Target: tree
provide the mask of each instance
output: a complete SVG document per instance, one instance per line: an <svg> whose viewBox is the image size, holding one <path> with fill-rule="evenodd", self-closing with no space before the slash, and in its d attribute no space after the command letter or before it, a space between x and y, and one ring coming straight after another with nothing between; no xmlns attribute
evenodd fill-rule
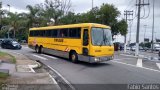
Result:
<svg viewBox="0 0 160 90"><path fill-rule="evenodd" d="M19 24L19 15L17 13L13 13L9 12L8 14L10 23L10 25L13 29L13 38L15 38L16 32L18 30Z"/></svg>
<svg viewBox="0 0 160 90"><path fill-rule="evenodd" d="M100 8L100 12L99 10L100 16L100 18L103 24L107 25L112 26L116 23L117 23L117 19L120 14L119 10L113 5L111 4L112 5L108 4L104 4L104 2Z"/></svg>
<svg viewBox="0 0 160 90"><path fill-rule="evenodd" d="M128 25L124 19L116 23L116 26L113 26L113 27L112 31L113 29L115 36L118 32L119 33L122 35L126 35L127 33L127 31ZM116 29L113 28L116 27Z"/></svg>
<svg viewBox="0 0 160 90"><path fill-rule="evenodd" d="M60 18L67 14L71 6L71 4L70 0L53 0L55 1L49 0L45 0L45 5L44 3L45 7L45 11L44 9L45 13L44 11L46 17L48 21L48 22L53 22L53 21L50 21L53 19L54 20L54 23L56 26L59 22Z"/></svg>
<svg viewBox="0 0 160 90"><path fill-rule="evenodd" d="M36 23L37 19L36 21L37 14L39 10L39 8L35 6L34 7L30 5L28 5L25 7L29 10L28 19L28 27L32 27L36 25Z"/></svg>
<svg viewBox="0 0 160 90"><path fill-rule="evenodd" d="M59 22L60 20L59 24L69 24L76 23L76 21L77 17L76 17L75 13L71 12L68 12L66 15L61 18L60 18Z"/></svg>

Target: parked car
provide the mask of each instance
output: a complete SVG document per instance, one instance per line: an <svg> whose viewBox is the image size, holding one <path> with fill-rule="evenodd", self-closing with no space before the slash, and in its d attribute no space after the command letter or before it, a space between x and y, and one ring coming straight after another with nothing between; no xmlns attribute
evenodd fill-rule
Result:
<svg viewBox="0 0 160 90"><path fill-rule="evenodd" d="M151 49L147 47L143 47L145 51L146 51Z"/></svg>
<svg viewBox="0 0 160 90"><path fill-rule="evenodd" d="M4 39L1 38L0 41L0 46L1 44Z"/></svg>
<svg viewBox="0 0 160 90"><path fill-rule="evenodd" d="M160 44L154 44L153 46L153 50L156 51L160 51Z"/></svg>
<svg viewBox="0 0 160 90"><path fill-rule="evenodd" d="M133 51L137 50L136 49L136 46L132 46L131 49ZM139 45L139 50L144 50L144 48L140 46Z"/></svg>
<svg viewBox="0 0 160 90"><path fill-rule="evenodd" d="M27 41L25 40L21 40L20 43L27 43Z"/></svg>
<svg viewBox="0 0 160 90"><path fill-rule="evenodd" d="M136 46L132 46L131 49L131 51L135 51L136 50Z"/></svg>
<svg viewBox="0 0 160 90"><path fill-rule="evenodd" d="M131 47L127 46L126 48L127 50L131 50Z"/></svg>
<svg viewBox="0 0 160 90"><path fill-rule="evenodd" d="M2 48L13 49L21 49L22 47L18 42L11 39L7 39L2 41L1 46Z"/></svg>

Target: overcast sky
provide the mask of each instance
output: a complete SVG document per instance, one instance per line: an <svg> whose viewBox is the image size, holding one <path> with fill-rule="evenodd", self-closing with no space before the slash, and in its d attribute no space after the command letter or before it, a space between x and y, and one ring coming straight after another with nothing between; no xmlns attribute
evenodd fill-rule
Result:
<svg viewBox="0 0 160 90"><path fill-rule="evenodd" d="M119 16L119 19L124 18L124 10L134 10L134 15L135 17L136 5L135 7L136 1L137 0L93 0L95 6L93 7L102 5L102 3L107 3L115 5L121 13L121 16ZM10 11L15 12L28 12L26 8L27 5L33 5L37 4L42 3L45 1L43 0L0 0L1 1L3 2L3 9L9 10L9 7L7 7L7 3L8 4L11 6ZM146 19L141 19L140 32L140 41L142 42L144 38L144 32L145 30L144 25L147 25L146 32L145 38L146 37L151 39L152 35L152 29L153 5L153 0L149 0L150 4L148 9L148 6L143 7L145 8L146 17L149 12L149 7L150 9L150 13L148 18ZM72 4L71 10L77 13L80 13L85 12L91 9L92 5L92 0L71 0ZM160 5L160 0L155 0L155 34L154 32L155 38L160 38ZM133 21L132 27L131 30L131 42L135 42L136 38L135 39L136 35L137 19L136 17ZM122 36L116 36L118 39L115 40L118 41L122 42L124 41ZM141 12L141 16L145 15L144 14L144 9L142 8ZM127 40L129 38L130 34L128 34L127 36ZM147 0L143 0L147 3L149 1ZM130 27L129 29L128 27L129 31L127 32L130 32Z"/></svg>

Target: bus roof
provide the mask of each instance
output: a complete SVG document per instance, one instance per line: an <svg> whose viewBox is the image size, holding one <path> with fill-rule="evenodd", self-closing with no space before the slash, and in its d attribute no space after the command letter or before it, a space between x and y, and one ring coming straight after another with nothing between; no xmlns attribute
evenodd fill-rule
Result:
<svg viewBox="0 0 160 90"><path fill-rule="evenodd" d="M80 23L78 24L72 24L64 25L50 26L42 27L30 28L30 30L41 30L48 29L52 29L55 28L53 29L64 28L68 28L81 27L97 27L106 28L110 28L110 27L102 24L92 23Z"/></svg>

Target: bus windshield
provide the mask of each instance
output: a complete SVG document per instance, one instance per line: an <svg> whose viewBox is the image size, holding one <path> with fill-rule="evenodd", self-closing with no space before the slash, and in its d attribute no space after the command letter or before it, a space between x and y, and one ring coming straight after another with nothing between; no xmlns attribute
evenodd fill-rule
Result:
<svg viewBox="0 0 160 90"><path fill-rule="evenodd" d="M92 28L91 35L92 33L92 44L96 46L105 46L112 45L112 39L111 30L110 30L106 28Z"/></svg>

